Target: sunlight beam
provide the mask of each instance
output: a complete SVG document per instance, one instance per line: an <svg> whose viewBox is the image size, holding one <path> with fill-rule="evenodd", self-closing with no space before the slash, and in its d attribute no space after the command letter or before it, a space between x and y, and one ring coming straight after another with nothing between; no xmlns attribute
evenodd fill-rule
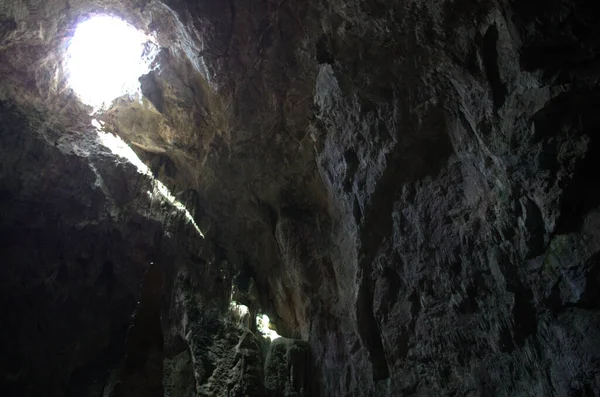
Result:
<svg viewBox="0 0 600 397"><path fill-rule="evenodd" d="M154 192L148 192L152 197L157 196L168 202L179 211L183 213L187 221L193 226L200 236L204 238L204 235L195 221L192 215L186 207L179 201L176 198L163 183L156 179L149 168L137 155L126 142L119 137L110 133L104 132L102 124L99 120L93 119L92 124L96 129L100 143L111 150L112 153L126 159L136 167L139 173L147 176L151 179Z"/></svg>

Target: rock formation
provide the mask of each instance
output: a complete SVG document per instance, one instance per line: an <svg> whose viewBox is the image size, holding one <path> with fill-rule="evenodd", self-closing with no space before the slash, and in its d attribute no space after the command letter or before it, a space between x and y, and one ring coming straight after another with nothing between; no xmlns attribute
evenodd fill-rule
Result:
<svg viewBox="0 0 600 397"><path fill-rule="evenodd" d="M0 0L0 333L0 395L12 397L259 396L600 396L600 94L600 13L592 0L485 1L276 0L123 0ZM142 100L123 97L93 117L69 86L64 53L77 23L94 14L113 14L154 37L160 48L153 71L140 77ZM157 182L103 145L91 120L96 117L108 133L121 137L189 210L205 237L198 233L182 211L157 193ZM231 307L233 298L251 309L249 316L267 313L283 338L271 341Z"/></svg>

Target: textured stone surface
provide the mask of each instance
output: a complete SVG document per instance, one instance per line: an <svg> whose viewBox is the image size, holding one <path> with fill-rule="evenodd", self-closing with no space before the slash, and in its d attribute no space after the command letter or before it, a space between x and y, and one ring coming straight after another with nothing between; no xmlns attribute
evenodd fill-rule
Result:
<svg viewBox="0 0 600 397"><path fill-rule="evenodd" d="M315 384L311 382L310 377L312 370L310 360L311 356L308 344L305 342L283 338L278 338L269 345L269 350L265 362L265 386L270 396L300 397L317 394L319 390L315 388Z"/></svg>
<svg viewBox="0 0 600 397"><path fill-rule="evenodd" d="M178 256L166 241L166 230L176 231L176 224L186 225L176 211L160 211L161 201L150 199L145 192L152 189L148 181L123 159L118 159L96 141L96 132L92 127L66 134L43 121L45 117L3 102L0 107L1 120L1 173L2 195L1 213L2 255L1 278L1 305L4 315L2 331L2 395L83 395L85 390L104 387L95 383L104 381L111 367L118 365L131 315L136 306L136 300L141 279L150 262L162 258L173 260Z"/></svg>
<svg viewBox="0 0 600 397"><path fill-rule="evenodd" d="M483 7L413 7L382 17L398 16L405 37L394 43L401 30L382 33L356 15L350 35L359 30L389 38L387 51L364 47L371 55L350 70L337 63L320 67L316 96L324 144L319 156L320 167L343 212L338 237L343 249L334 262L353 267L357 277L345 278L340 301L343 308L356 301L340 331L341 346L321 343L324 368L338 368L337 356L341 354L347 363L339 372L327 370L333 395L377 393L383 395L594 395L598 393L597 335L588 331L598 327L598 300L584 298L597 288L597 264L598 240L594 237L597 177L588 173L595 154L598 124L593 110L598 91L576 61L554 69L545 62L533 67L524 64L535 47L545 45L544 54L552 54L551 34L564 36L557 57L562 58L568 49L584 59L593 55L579 46L578 32L595 32L575 7L561 32L554 29L566 15L554 14L577 5L564 3L542 8L548 13L539 18L518 7L499 9L490 4ZM326 336L330 327L328 319L316 327ZM531 29L546 30L545 43ZM344 46L344 37L334 33L332 40ZM368 81L387 81L380 89ZM390 53L398 54L392 62L386 61Z"/></svg>
<svg viewBox="0 0 600 397"><path fill-rule="evenodd" d="M598 141L600 96L598 56L600 41L597 6L586 0L518 1L281 1L58 1L0 2L0 73L2 177L2 305L10 322L2 330L4 384L11 395L98 395L120 378L118 367L126 350L125 335L148 263L154 261L165 269L161 309L164 356L164 393L169 396L272 395L373 396L592 396L600 394L600 309ZM67 87L60 55L75 22L91 11L110 11L157 35L160 69L140 79L145 99L141 104L122 99L101 116L110 130L126 139L154 172L190 207L207 238L202 242L164 206L154 202L151 212L136 171L101 149L85 133L90 120ZM286 339L268 345L228 311L232 283L245 304L268 313ZM102 282L105 263L112 263L110 290Z"/></svg>

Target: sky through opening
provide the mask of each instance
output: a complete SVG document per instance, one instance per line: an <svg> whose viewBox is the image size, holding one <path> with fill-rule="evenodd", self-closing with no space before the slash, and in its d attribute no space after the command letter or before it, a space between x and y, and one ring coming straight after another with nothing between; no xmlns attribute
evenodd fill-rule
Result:
<svg viewBox="0 0 600 397"><path fill-rule="evenodd" d="M70 85L83 102L93 107L97 110L103 107L108 107L115 98L128 94L133 95L139 91L139 77L149 72L151 62L156 54L157 48L151 38L119 18L106 15L92 16L79 24L68 46L67 55L67 67Z"/></svg>

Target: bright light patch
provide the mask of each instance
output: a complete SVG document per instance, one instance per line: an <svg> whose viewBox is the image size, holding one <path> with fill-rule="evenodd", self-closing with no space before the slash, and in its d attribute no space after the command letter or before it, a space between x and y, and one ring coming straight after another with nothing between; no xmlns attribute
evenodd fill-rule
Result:
<svg viewBox="0 0 600 397"><path fill-rule="evenodd" d="M113 99L128 94L133 95L139 91L139 77L149 72L151 63L157 51L157 46L153 43L151 38L120 19L104 15L105 16L95 16L79 24L69 44L67 54L67 67L71 86L84 103L92 106L97 110L104 106L109 106Z"/></svg>
<svg viewBox="0 0 600 397"><path fill-rule="evenodd" d="M110 149L112 153L122 157L126 159L136 167L139 173L147 176L151 179L154 192L147 192L152 197L159 197L168 202L178 210L182 212L189 223L191 223L200 236L204 236L188 209L179 201L175 197L163 183L155 179L151 171L128 145L119 137L103 131L102 123L93 118L92 124L97 130L99 141L105 146Z"/></svg>
<svg viewBox="0 0 600 397"><path fill-rule="evenodd" d="M240 304L234 301L230 301L230 310L240 319L249 314L249 309L246 305Z"/></svg>
<svg viewBox="0 0 600 397"><path fill-rule="evenodd" d="M261 315L257 316L257 326L258 330L263 336L268 338L272 341L281 337L276 331L270 328L270 319L266 314Z"/></svg>

